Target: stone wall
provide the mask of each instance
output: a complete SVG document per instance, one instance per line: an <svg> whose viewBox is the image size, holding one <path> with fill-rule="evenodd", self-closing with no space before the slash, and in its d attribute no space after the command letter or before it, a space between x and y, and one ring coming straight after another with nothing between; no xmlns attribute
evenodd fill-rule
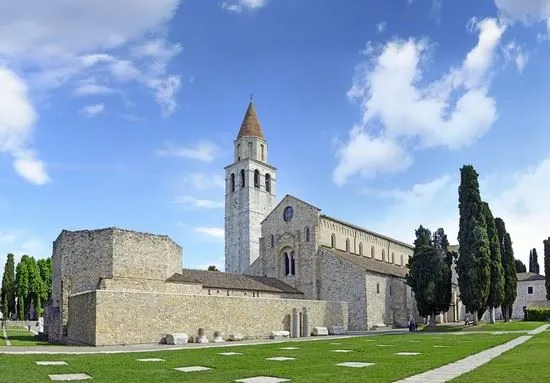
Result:
<svg viewBox="0 0 550 383"><path fill-rule="evenodd" d="M165 293L194 294L203 294L203 288L201 284L195 283L177 283L165 282L161 280L130 278L120 278L116 277L114 278L106 278L102 279L99 285L98 289L108 290L131 291L150 291Z"/></svg>
<svg viewBox="0 0 550 383"><path fill-rule="evenodd" d="M320 220L320 244L325 246L332 247L355 254L380 260L402 266L406 265L413 253L413 247L398 241L343 223L325 216L322 216ZM332 240L334 234L334 247Z"/></svg>
<svg viewBox="0 0 550 383"><path fill-rule="evenodd" d="M517 296L515 301L513 307L512 319L524 319L523 307L527 307L529 302L538 301L542 301L546 300L546 295L545 280L534 280L532 281L518 281L517 286ZM500 307L495 310L496 319L502 319L502 313ZM533 287L533 293L531 294L528 293L528 288Z"/></svg>
<svg viewBox="0 0 550 383"><path fill-rule="evenodd" d="M365 274L364 270L360 267L344 259L333 254L328 250L321 248L317 257L319 274L319 299L328 300L342 300L348 302L349 313L348 316L348 326L350 330L360 331L367 330L367 302L366 297Z"/></svg>
<svg viewBox="0 0 550 383"><path fill-rule="evenodd" d="M289 330L289 318L292 308L308 307L311 328L317 326L342 325L347 328L348 318L347 302L337 302L241 297L228 297L201 295L189 295L99 290L83 294L71 302L79 306L83 305L88 296L96 296L96 322L95 345L133 344L140 343L156 343L168 332L185 332L191 335L196 334L200 327L205 328L207 336L211 337L215 330L220 330L227 336L233 333L242 333L252 338L268 336L271 330ZM90 330L77 330L72 328L91 326L86 315L82 323L70 320L69 334L82 334L84 339L89 339ZM82 309L70 307L77 313Z"/></svg>
<svg viewBox="0 0 550 383"><path fill-rule="evenodd" d="M96 294L84 292L69 297L69 307L67 327L67 333L66 342L72 344L94 344L96 337L96 329L95 325L96 321L96 311L95 307L96 301ZM124 331L124 329L119 329L120 333Z"/></svg>

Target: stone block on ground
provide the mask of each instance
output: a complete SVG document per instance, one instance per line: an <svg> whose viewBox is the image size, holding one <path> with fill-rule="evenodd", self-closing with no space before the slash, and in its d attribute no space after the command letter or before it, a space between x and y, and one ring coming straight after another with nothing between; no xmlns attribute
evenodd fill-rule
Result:
<svg viewBox="0 0 550 383"><path fill-rule="evenodd" d="M213 343L219 343L224 342L224 340L221 332L219 331L215 331L213 337Z"/></svg>
<svg viewBox="0 0 550 383"><path fill-rule="evenodd" d="M49 375L50 380L55 381L71 381L84 380L93 379L89 375L82 373L74 373L70 374L53 374Z"/></svg>
<svg viewBox="0 0 550 383"><path fill-rule="evenodd" d="M195 342L196 343L209 343L209 341L205 335L200 335L196 337Z"/></svg>
<svg viewBox="0 0 550 383"><path fill-rule="evenodd" d="M289 338L290 336L290 332L285 330L278 330L276 331L271 331L270 336L271 339L285 338Z"/></svg>
<svg viewBox="0 0 550 383"><path fill-rule="evenodd" d="M188 343L189 339L188 335L184 333L169 333L171 334L166 334L165 339L166 337L166 344L173 345L177 345L184 344Z"/></svg>
<svg viewBox="0 0 550 383"><path fill-rule="evenodd" d="M325 327L313 327L312 335L315 336L322 336L329 335L328 329Z"/></svg>
<svg viewBox="0 0 550 383"><path fill-rule="evenodd" d="M333 325L328 328L328 331L330 335L345 335L346 333L344 326L337 325Z"/></svg>
<svg viewBox="0 0 550 383"><path fill-rule="evenodd" d="M243 334L239 333L233 333L235 334L230 334L228 338L229 341L241 341L245 339L245 336Z"/></svg>

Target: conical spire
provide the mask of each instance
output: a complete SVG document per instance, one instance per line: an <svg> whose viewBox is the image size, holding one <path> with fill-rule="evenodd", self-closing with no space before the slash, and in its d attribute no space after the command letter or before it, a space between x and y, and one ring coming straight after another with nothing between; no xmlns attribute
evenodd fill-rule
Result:
<svg viewBox="0 0 550 383"><path fill-rule="evenodd" d="M263 133L261 129L260 124L254 106L253 101L251 96L250 102L246 112L240 129L237 138L240 138L245 136L249 136L258 137L264 139Z"/></svg>

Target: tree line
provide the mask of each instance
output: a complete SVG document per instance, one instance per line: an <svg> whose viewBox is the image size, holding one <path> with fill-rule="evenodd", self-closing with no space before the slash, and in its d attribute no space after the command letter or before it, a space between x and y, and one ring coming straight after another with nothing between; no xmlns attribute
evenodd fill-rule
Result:
<svg viewBox="0 0 550 383"><path fill-rule="evenodd" d="M10 253L7 255L2 282L0 297L0 305L4 320L10 318L21 320L32 320L36 319L43 314L44 304L51 298L52 284L52 275L51 258L37 260L33 257L27 255L23 255L19 263L15 267L14 255Z"/></svg>
<svg viewBox="0 0 550 383"><path fill-rule="evenodd" d="M456 268L460 298L468 313L473 314L474 324L490 309L490 322L495 322L495 308L500 307L504 320L508 321L512 314L512 308L517 292L516 259L515 261L510 234L506 230L505 223L502 218L494 217L488 203L481 199L477 173L473 166L465 165L460 170L460 184L458 192L459 206L459 230L458 237L459 249L458 253L449 251L449 243L442 227L433 234L421 225L417 231L413 255L408 263L409 271L405 278L415 294L418 310L421 316L430 316L434 325L436 315L448 311L452 300L452 274L453 260L456 260ZM550 242L547 247L550 253Z"/></svg>

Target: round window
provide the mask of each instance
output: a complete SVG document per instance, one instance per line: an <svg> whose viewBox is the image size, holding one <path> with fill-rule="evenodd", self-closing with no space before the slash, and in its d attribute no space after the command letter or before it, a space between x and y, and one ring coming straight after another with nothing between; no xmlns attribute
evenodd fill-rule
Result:
<svg viewBox="0 0 550 383"><path fill-rule="evenodd" d="M293 218L293 209L291 206L287 206L284 210L284 214L283 216L284 220L288 222L289 221Z"/></svg>

